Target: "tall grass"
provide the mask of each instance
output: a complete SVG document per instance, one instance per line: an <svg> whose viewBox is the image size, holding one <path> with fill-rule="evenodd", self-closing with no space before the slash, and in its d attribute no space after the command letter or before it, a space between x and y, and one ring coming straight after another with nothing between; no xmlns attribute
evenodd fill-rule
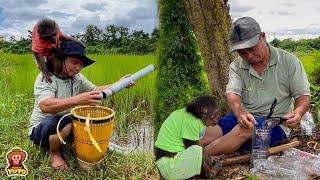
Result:
<svg viewBox="0 0 320 180"><path fill-rule="evenodd" d="M118 80L123 76L127 74L131 74L146 66L150 64L155 63L155 58L153 55L141 56L117 55L92 55L88 56L97 61L92 65L85 68L81 71L90 81L97 85L103 85L110 84ZM24 55L6 54L0 52L0 56L2 57L2 70L8 72L1 72L2 77L7 77L5 82L10 83L9 89L15 93L20 93L22 92L31 95L33 90L34 81L39 71L37 68L31 55ZM136 84L136 86L128 91L128 94L133 95L153 95L154 91L154 83L155 73L152 73L144 78ZM8 73L10 74L9 78L7 75L2 73Z"/></svg>
<svg viewBox="0 0 320 180"><path fill-rule="evenodd" d="M121 55L91 55L89 56L97 62L85 68L81 71L88 79L98 86L101 85L111 84L115 82L125 75L132 74L142 68L150 64L155 64L155 57L152 55L141 56ZM118 134L123 135L126 131L126 129L134 118L127 117L134 110L152 111L151 109L155 92L154 83L156 73L154 72L137 82L135 86L129 89L124 89L112 97L105 101L104 105L110 106L116 110L117 128ZM7 71L0 73L4 82L7 86L5 88L5 93L10 94L25 94L29 97L32 97L35 78L39 72L33 59L32 55L18 55L1 53L0 56L5 58L7 62L2 62Z"/></svg>

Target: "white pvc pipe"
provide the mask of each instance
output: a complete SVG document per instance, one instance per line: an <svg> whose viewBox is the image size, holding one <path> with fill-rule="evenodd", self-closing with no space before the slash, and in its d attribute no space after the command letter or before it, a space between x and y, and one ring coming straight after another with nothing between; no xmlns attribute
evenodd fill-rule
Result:
<svg viewBox="0 0 320 180"><path fill-rule="evenodd" d="M121 80L115 83L104 90L103 89L102 94L103 98L106 98L110 96L124 88L128 86L131 82L139 80L139 79L148 74L154 71L157 68L152 64L142 69L128 77Z"/></svg>

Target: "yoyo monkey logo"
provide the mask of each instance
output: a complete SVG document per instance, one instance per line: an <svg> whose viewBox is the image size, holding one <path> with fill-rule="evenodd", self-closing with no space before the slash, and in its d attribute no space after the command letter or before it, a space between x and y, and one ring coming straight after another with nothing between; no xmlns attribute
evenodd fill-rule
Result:
<svg viewBox="0 0 320 180"><path fill-rule="evenodd" d="M23 164L27 158L27 152L23 150L18 147L14 147L11 151L8 152L6 156L8 165L6 168L7 176L25 176L28 174L28 170Z"/></svg>

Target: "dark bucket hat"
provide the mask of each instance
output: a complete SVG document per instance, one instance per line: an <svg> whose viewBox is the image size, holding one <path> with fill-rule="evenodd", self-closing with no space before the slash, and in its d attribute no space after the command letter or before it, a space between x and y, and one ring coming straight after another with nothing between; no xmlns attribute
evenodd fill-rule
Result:
<svg viewBox="0 0 320 180"><path fill-rule="evenodd" d="M242 17L237 20L231 25L230 32L230 40L231 46L229 52L232 52L236 50L250 48L254 46L258 43L261 31L260 27L257 21L250 17Z"/></svg>
<svg viewBox="0 0 320 180"><path fill-rule="evenodd" d="M95 62L95 61L87 57L86 54L85 47L79 43L78 43L74 41L65 41L61 42L59 50L60 50L60 52L66 55L72 55L78 57L83 63L83 67L89 66L90 65Z"/></svg>

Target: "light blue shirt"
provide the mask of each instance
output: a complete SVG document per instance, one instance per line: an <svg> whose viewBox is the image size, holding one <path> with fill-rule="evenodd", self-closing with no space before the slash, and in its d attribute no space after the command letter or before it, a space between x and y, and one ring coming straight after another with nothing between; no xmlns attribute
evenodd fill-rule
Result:
<svg viewBox="0 0 320 180"><path fill-rule="evenodd" d="M82 74L78 74L72 79L60 79L55 76L51 76L52 83L47 83L43 81L42 82L43 76L41 72L37 77L35 82L34 89L34 93L35 99L33 111L31 115L29 127L29 135L32 133L32 129L38 125L43 119L52 114L43 113L39 107L39 103L43 100L47 98L67 98L86 92L92 91L98 88L94 84L85 78ZM64 114L69 112L70 110L65 111L58 114Z"/></svg>

